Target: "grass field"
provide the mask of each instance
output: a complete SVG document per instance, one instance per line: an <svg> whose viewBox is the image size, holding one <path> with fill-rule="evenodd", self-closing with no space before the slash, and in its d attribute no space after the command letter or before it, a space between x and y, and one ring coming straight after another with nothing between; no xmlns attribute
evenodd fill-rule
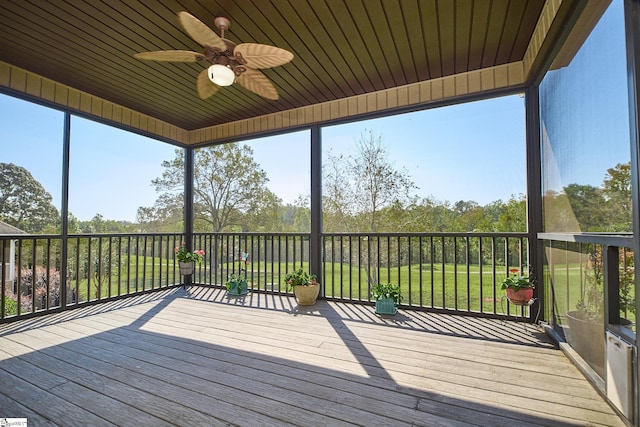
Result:
<svg viewBox="0 0 640 427"><path fill-rule="evenodd" d="M522 310L518 307L508 305L500 286L507 269L503 266L496 266L495 270L490 266L442 264L429 264L395 267L382 267L369 272L363 268L357 268L348 264L325 263L322 276L322 283L325 297L351 300L370 301L370 285L378 282L400 284L403 305L494 314L528 315L528 307ZM73 292L77 290L78 302L99 299L173 285L182 282L177 263L172 259L153 257L137 256L122 260L122 267L113 271L111 275L103 273L99 282L95 275L77 280L74 276L69 284ZM283 263L252 262L246 265L235 262L221 264L212 270L206 265L198 266L192 281L199 283L224 284L228 273L241 271L246 274L251 289L284 292L283 278L286 272L298 268L309 269L308 263L287 264ZM555 264L552 277L548 269L545 280L548 286L553 285L554 296L553 307L560 320L567 311L573 310L585 294L586 275L583 264L572 263L565 265ZM623 315L635 323L635 314L627 313Z"/></svg>

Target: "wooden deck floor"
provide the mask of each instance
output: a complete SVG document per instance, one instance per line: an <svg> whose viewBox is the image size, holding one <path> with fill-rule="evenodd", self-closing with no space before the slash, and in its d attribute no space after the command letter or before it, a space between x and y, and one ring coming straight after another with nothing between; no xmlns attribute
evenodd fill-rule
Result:
<svg viewBox="0 0 640 427"><path fill-rule="evenodd" d="M351 425L374 426L525 426L624 425L564 355L535 326L490 320L401 310L393 319L376 316L370 306L324 302L299 310L292 298L254 294L239 298L227 298L222 290L196 287L187 290L175 289L0 326L0 417L27 418L29 427L50 425L71 426L207 426L230 425L257 426L334 426Z"/></svg>

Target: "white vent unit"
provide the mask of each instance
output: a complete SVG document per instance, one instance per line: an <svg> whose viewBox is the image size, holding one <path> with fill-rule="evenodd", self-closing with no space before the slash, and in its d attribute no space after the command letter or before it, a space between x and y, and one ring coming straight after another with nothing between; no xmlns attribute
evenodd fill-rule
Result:
<svg viewBox="0 0 640 427"><path fill-rule="evenodd" d="M616 406L627 419L632 420L633 414L633 372L632 368L633 352L633 346L607 330L606 337L607 341L606 345L607 353L607 367L606 390L608 399Z"/></svg>

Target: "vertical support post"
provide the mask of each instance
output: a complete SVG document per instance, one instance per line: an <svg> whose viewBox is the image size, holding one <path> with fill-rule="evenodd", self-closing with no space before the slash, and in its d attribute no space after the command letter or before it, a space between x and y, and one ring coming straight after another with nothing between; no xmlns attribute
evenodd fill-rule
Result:
<svg viewBox="0 0 640 427"><path fill-rule="evenodd" d="M545 321L545 300L543 279L544 275L544 268L542 264L544 259L543 246L538 238L538 233L543 232L542 217L542 200L541 177L542 162L540 136L539 84L534 84L527 89L525 96L526 124L526 168L527 190L527 222L528 244L528 264L530 268L529 272L536 284L534 295L536 302L531 308L529 315L530 321L534 320L535 313L540 312Z"/></svg>
<svg viewBox="0 0 640 427"><path fill-rule="evenodd" d="M69 185L70 155L70 142L71 120L71 115L68 111L64 113L63 136L62 180L61 221L61 251L60 270L61 278L60 301L60 305L63 309L67 304L68 282L69 278L67 256L68 258L68 241Z"/></svg>
<svg viewBox="0 0 640 427"><path fill-rule="evenodd" d="M193 205L194 173L194 159L195 155L193 147L185 147L184 158L184 225L185 247L190 252L194 251L193 244L193 235L194 213ZM184 278L184 286L190 286L192 281L192 275L186 275Z"/></svg>
<svg viewBox="0 0 640 427"><path fill-rule="evenodd" d="M609 324L620 325L620 314L619 293L620 289L619 276L619 247L615 246L604 245L602 249L604 278L603 276L604 306L604 324L606 329Z"/></svg>
<svg viewBox="0 0 640 427"><path fill-rule="evenodd" d="M625 0L624 6L627 66L630 136L631 164L632 207L633 215L633 237L634 265L640 265L640 152L640 120L638 116L640 112L640 84L639 80L640 66L640 5L639 1ZM640 407L638 400L640 393L639 387L640 381L640 370L638 366L638 355L636 350L634 357L634 400L635 404L633 425L640 427ZM636 313L640 313L640 274L635 274ZM636 349L640 347L640 337L636 332Z"/></svg>
<svg viewBox="0 0 640 427"><path fill-rule="evenodd" d="M316 275L321 287L321 291L320 295L324 297L324 282L322 276L322 154L321 131L320 126L316 125L311 127L311 184L311 198L310 202L311 214L310 254L310 272Z"/></svg>

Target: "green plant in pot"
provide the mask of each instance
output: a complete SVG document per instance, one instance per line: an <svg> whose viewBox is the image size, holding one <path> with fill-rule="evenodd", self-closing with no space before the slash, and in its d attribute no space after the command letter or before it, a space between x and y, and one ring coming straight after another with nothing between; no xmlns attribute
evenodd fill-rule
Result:
<svg viewBox="0 0 640 427"><path fill-rule="evenodd" d="M371 290L371 295L375 302L375 314L393 314L397 313L397 306L400 302L402 298L399 285L388 283L377 283Z"/></svg>
<svg viewBox="0 0 640 427"><path fill-rule="evenodd" d="M319 284L317 281L317 276L309 273L300 268L285 275L284 281L287 287L287 291L292 288L299 305L314 305L319 294Z"/></svg>
<svg viewBox="0 0 640 427"><path fill-rule="evenodd" d="M229 274L227 280L225 284L227 290L227 294L233 296L246 295L248 292L248 283L246 277L238 274Z"/></svg>
<svg viewBox="0 0 640 427"><path fill-rule="evenodd" d="M501 289L505 290L507 298L511 304L518 305L529 305L533 298L533 290L535 287L533 280L526 276L519 274L520 270L518 269L510 269L508 277L501 282Z"/></svg>
<svg viewBox="0 0 640 427"><path fill-rule="evenodd" d="M204 259L205 250L197 250L191 251L187 250L184 241L182 244L174 249L175 255L179 262L180 272L183 275L188 275L192 274L196 263L201 263Z"/></svg>

